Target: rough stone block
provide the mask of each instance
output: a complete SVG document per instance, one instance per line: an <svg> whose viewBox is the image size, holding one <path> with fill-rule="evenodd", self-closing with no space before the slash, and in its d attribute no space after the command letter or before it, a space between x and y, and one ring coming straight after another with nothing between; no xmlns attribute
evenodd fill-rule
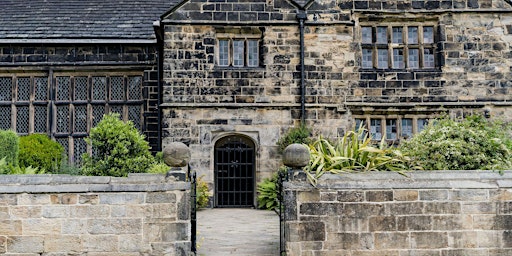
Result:
<svg viewBox="0 0 512 256"><path fill-rule="evenodd" d="M454 201L485 201L489 200L489 191L484 189L463 189L461 190L456 190L450 191L450 199Z"/></svg>
<svg viewBox="0 0 512 256"><path fill-rule="evenodd" d="M78 195L74 194L60 194L56 195L51 195L50 198L52 204L76 204L78 200Z"/></svg>
<svg viewBox="0 0 512 256"><path fill-rule="evenodd" d="M0 205L16 205L17 203L17 195L13 194L0 194Z"/></svg>
<svg viewBox="0 0 512 256"><path fill-rule="evenodd" d="M299 209L300 214L305 215L316 215L325 216L325 215L329 216L336 215L339 213L339 208L343 205L336 203L302 203L300 206L300 211Z"/></svg>
<svg viewBox="0 0 512 256"><path fill-rule="evenodd" d="M69 216L72 218L100 218L109 217L110 213L110 206L108 205L82 205L71 208L70 207L70 211Z"/></svg>
<svg viewBox="0 0 512 256"><path fill-rule="evenodd" d="M402 231L423 230L432 230L432 217L430 216L412 215L414 216L398 216L397 219L397 230Z"/></svg>
<svg viewBox="0 0 512 256"><path fill-rule="evenodd" d="M104 253L113 252L117 252L118 250L118 236L114 235L83 235L82 238L83 249L88 252L100 252Z"/></svg>
<svg viewBox="0 0 512 256"><path fill-rule="evenodd" d="M432 225L434 230L471 230L473 226L472 216L470 215L444 215L440 216L432 216Z"/></svg>
<svg viewBox="0 0 512 256"><path fill-rule="evenodd" d="M449 195L447 190L420 190L419 192L419 196L420 200L425 201L444 201L448 200L449 197L447 196Z"/></svg>
<svg viewBox="0 0 512 256"><path fill-rule="evenodd" d="M42 217L47 218L65 218L69 217L70 208L66 206L62 206L58 205L57 206L51 205L53 206L42 206Z"/></svg>
<svg viewBox="0 0 512 256"><path fill-rule="evenodd" d="M399 214L403 215L416 214L421 214L423 213L424 203L422 202L397 202L395 203L385 204L385 214L388 215L395 215Z"/></svg>
<svg viewBox="0 0 512 256"><path fill-rule="evenodd" d="M22 235L22 224L21 220L1 220L0 223L0 234L6 236L11 236Z"/></svg>
<svg viewBox="0 0 512 256"><path fill-rule="evenodd" d="M97 194L81 194L83 195L79 195L79 203L82 204L99 204L99 195Z"/></svg>
<svg viewBox="0 0 512 256"><path fill-rule="evenodd" d="M23 236L11 236L7 238L7 244L6 248L8 253L44 253L44 236Z"/></svg>
<svg viewBox="0 0 512 256"><path fill-rule="evenodd" d="M172 204L176 202L176 194L175 194L171 192L154 192L152 193L148 193L146 196L146 203L150 203L152 204L156 203L165 204Z"/></svg>
<svg viewBox="0 0 512 256"><path fill-rule="evenodd" d="M417 201L419 198L419 192L416 190L394 190L393 193L393 197L395 201Z"/></svg>
<svg viewBox="0 0 512 256"><path fill-rule="evenodd" d="M46 194L19 194L18 197L18 205L46 205L51 203L50 199L50 195Z"/></svg>
<svg viewBox="0 0 512 256"><path fill-rule="evenodd" d="M144 203L144 194L142 193L106 193L104 194L100 194L99 197L99 203L102 204L114 205L123 204L140 204Z"/></svg>
<svg viewBox="0 0 512 256"><path fill-rule="evenodd" d="M364 193L365 192L359 191L338 191L338 195L337 200L341 202L362 202L365 200Z"/></svg>
<svg viewBox="0 0 512 256"><path fill-rule="evenodd" d="M308 191L302 191L297 194L298 198L299 201L304 202L316 202L320 201L320 191L318 190L312 190Z"/></svg>
<svg viewBox="0 0 512 256"><path fill-rule="evenodd" d="M424 203L424 213L427 214L460 214L461 212L461 207L460 203L456 202L427 202L429 203Z"/></svg>
<svg viewBox="0 0 512 256"><path fill-rule="evenodd" d="M485 213L489 214L496 213L496 203L492 202L465 202L461 204L462 209L461 212L463 214L485 214Z"/></svg>
<svg viewBox="0 0 512 256"><path fill-rule="evenodd" d="M151 251L149 244L144 244L142 238L141 240L141 236L137 234L138 235L120 235L119 238L119 251L122 252L130 252L147 253Z"/></svg>
<svg viewBox="0 0 512 256"><path fill-rule="evenodd" d="M396 229L396 220L394 216L376 216L374 217L369 217L369 231L373 232L376 231L395 231Z"/></svg>
<svg viewBox="0 0 512 256"><path fill-rule="evenodd" d="M38 218L42 216L42 206L11 206L13 207L9 207L10 214L10 218L15 219L37 218Z"/></svg>
<svg viewBox="0 0 512 256"><path fill-rule="evenodd" d="M411 247L414 249L427 249L446 248L448 244L447 232L411 232L410 236L411 242Z"/></svg>
<svg viewBox="0 0 512 256"><path fill-rule="evenodd" d="M166 224L161 224L161 241L166 242L186 241L190 239L189 234L190 223L168 223Z"/></svg>
<svg viewBox="0 0 512 256"><path fill-rule="evenodd" d="M366 200L370 202L378 202L393 201L393 191L391 190L387 190L389 191L366 191Z"/></svg>
<svg viewBox="0 0 512 256"><path fill-rule="evenodd" d="M67 253L83 251L82 250L82 243L79 236L47 236L46 238L45 236L44 246L44 250L46 253L57 252L69 252Z"/></svg>
<svg viewBox="0 0 512 256"><path fill-rule="evenodd" d="M410 244L409 241L409 234L407 233L385 232L383 233L377 232L379 233L375 233L375 249L378 250L401 249L409 249Z"/></svg>
<svg viewBox="0 0 512 256"><path fill-rule="evenodd" d="M72 234L86 234L87 232L87 219L73 219L69 218L62 221L62 227L61 234L65 235Z"/></svg>
<svg viewBox="0 0 512 256"><path fill-rule="evenodd" d="M52 234L56 235L61 233L61 220L57 219L23 219L22 222L23 235L52 235Z"/></svg>
<svg viewBox="0 0 512 256"><path fill-rule="evenodd" d="M478 239L477 235L479 231L456 231L452 232L449 232L448 235L449 247L454 248L476 248L478 245Z"/></svg>

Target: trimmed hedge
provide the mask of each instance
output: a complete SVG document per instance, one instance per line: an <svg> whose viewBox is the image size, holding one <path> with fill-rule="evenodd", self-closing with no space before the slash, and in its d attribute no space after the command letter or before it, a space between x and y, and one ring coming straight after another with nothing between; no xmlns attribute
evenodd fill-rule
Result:
<svg viewBox="0 0 512 256"><path fill-rule="evenodd" d="M58 142L52 140L45 134L33 134L20 137L20 146L19 163L20 167L25 168L30 166L39 169L48 173L58 173L61 164L63 159L64 149Z"/></svg>
<svg viewBox="0 0 512 256"><path fill-rule="evenodd" d="M19 165L18 164L19 150L19 138L15 132L11 130L0 130L0 159L6 158L5 159L6 163L15 166Z"/></svg>

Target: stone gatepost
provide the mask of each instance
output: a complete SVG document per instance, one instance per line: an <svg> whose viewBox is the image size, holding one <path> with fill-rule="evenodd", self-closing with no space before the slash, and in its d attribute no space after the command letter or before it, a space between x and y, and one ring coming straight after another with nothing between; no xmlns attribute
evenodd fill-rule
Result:
<svg viewBox="0 0 512 256"><path fill-rule="evenodd" d="M305 146L301 144L292 144L287 146L283 152L283 164L291 169L288 170L288 177L290 180L305 181L306 179L306 175L303 169L310 161L310 154L309 149Z"/></svg>
<svg viewBox="0 0 512 256"><path fill-rule="evenodd" d="M186 181L188 177L189 168L188 164L189 164L191 158L191 154L190 150L184 143L180 142L172 142L166 146L163 150L163 156L164 162L168 165L172 167L167 173L166 177L174 177L178 181Z"/></svg>

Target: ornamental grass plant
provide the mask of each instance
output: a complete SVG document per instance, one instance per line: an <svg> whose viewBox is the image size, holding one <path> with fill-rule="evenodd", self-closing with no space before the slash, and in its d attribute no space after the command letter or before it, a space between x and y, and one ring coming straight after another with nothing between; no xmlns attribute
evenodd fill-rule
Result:
<svg viewBox="0 0 512 256"><path fill-rule="evenodd" d="M326 173L338 174L345 172L393 171L403 174L404 171L411 169L410 162L410 158L405 155L397 148L391 147L384 138L379 143L375 143L369 136L367 131L363 127L359 127L357 130L349 131L337 142L331 142L324 138L320 137L308 146L310 151L311 157L310 164L304 169L312 185L316 185L317 179Z"/></svg>

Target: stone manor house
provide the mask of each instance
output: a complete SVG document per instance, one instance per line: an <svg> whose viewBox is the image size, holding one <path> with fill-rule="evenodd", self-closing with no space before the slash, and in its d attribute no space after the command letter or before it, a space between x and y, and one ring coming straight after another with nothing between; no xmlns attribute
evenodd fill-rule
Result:
<svg viewBox="0 0 512 256"><path fill-rule="evenodd" d="M83 139L104 113L118 112L127 120L132 120L146 136L154 151L159 151L172 141L183 141L192 151L191 167L211 185L215 207L245 207L255 205L255 183L278 169L280 162L275 143L289 128L304 122L317 133L333 138L363 122L375 139L384 137L392 142L398 142L421 130L430 118L446 113L455 118L472 113L512 121L512 44L512 0L187 0L183 1L153 0L100 1L96 0L3 0L0 22L0 129L13 129L20 134L46 133L66 147L70 161L79 164L81 154L89 150Z"/></svg>

